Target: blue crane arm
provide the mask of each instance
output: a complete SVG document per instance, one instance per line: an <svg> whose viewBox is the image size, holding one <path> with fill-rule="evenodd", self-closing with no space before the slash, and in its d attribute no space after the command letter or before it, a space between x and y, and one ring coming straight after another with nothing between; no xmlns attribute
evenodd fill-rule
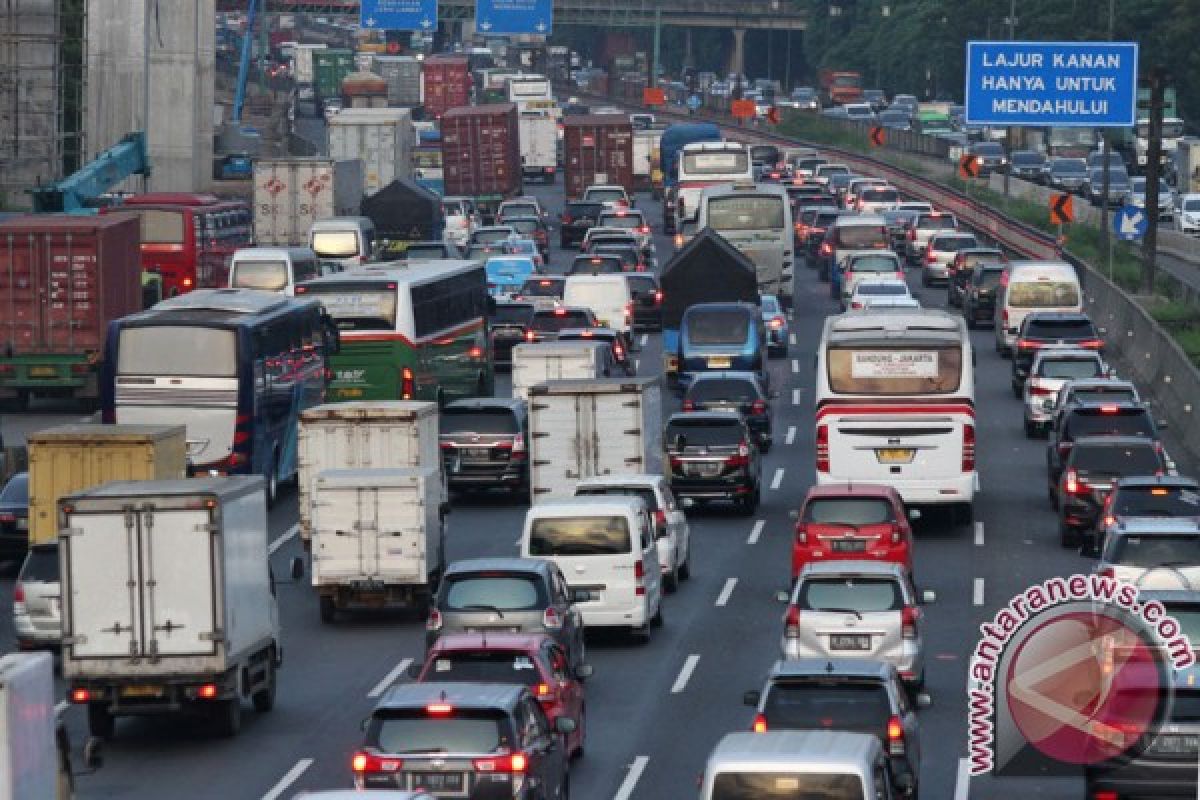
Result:
<svg viewBox="0 0 1200 800"><path fill-rule="evenodd" d="M244 105L251 57L253 46L253 34L256 14L258 7L258 0L249 0L248 4L245 29L242 45L231 120L234 125L240 124Z"/></svg>
<svg viewBox="0 0 1200 800"><path fill-rule="evenodd" d="M131 175L148 175L150 170L145 133L140 131L127 134L122 140L99 155L92 161L73 174L51 184L31 189L34 211L41 212L88 213L88 202L98 197Z"/></svg>

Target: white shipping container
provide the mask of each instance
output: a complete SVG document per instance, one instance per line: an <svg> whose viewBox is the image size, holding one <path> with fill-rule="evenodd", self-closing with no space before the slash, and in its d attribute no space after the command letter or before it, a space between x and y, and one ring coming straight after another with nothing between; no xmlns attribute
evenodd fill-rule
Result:
<svg viewBox="0 0 1200 800"><path fill-rule="evenodd" d="M546 112L526 112L519 115L518 122L519 139L523 174L527 177L540 177L552 183L557 166L558 129L555 120Z"/></svg>
<svg viewBox="0 0 1200 800"><path fill-rule="evenodd" d="M295 46L293 57L293 77L296 84L305 83L310 84L314 82L313 51L327 48L325 44L300 43Z"/></svg>
<svg viewBox="0 0 1200 800"><path fill-rule="evenodd" d="M389 105L414 107L423 104L423 85L422 64L413 56L375 54L371 60L370 69L384 79L387 85L387 100Z"/></svg>
<svg viewBox="0 0 1200 800"><path fill-rule="evenodd" d="M640 179L644 182L649 180L651 175L653 154L658 148L663 134L663 129L648 129L646 130L634 130L633 137L632 167L635 180Z"/></svg>
<svg viewBox="0 0 1200 800"><path fill-rule="evenodd" d="M364 167L364 194L372 195L398 178L408 179L412 178L412 151L414 147L415 133L409 109L381 108L377 109L347 109L333 116L327 126L329 157L341 160L360 159Z"/></svg>
<svg viewBox="0 0 1200 800"><path fill-rule="evenodd" d="M0 756L0 800L23 800L27 798L55 798L59 763L55 735L56 722L53 656L47 652L8 654L0 658L0 721L4 744Z"/></svg>
<svg viewBox="0 0 1200 800"><path fill-rule="evenodd" d="M605 372L606 366L605 351L608 346L599 342L573 341L551 342L516 345L512 351L512 370L511 375L512 397L529 401L529 390L532 386L549 381L572 380L589 380L607 376Z"/></svg>
<svg viewBox="0 0 1200 800"><path fill-rule="evenodd" d="M442 467L438 436L438 412L436 403L415 401L333 402L302 411L298 434L298 498L300 535L307 545L311 540L313 492L317 476L328 470Z"/></svg>
<svg viewBox="0 0 1200 800"><path fill-rule="evenodd" d="M661 390L658 377L547 382L531 387L529 407L531 504L574 496L575 486L581 478L628 473L660 474L662 425Z"/></svg>
<svg viewBox="0 0 1200 800"><path fill-rule="evenodd" d="M308 234L313 222L337 216L358 216L364 192L364 167L361 160L343 160L295 157L256 160L254 166L254 223L256 244L263 246L307 246Z"/></svg>

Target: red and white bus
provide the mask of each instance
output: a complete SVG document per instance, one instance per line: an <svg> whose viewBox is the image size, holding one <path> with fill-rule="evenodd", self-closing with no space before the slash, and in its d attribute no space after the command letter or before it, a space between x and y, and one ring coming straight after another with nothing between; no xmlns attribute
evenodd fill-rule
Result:
<svg viewBox="0 0 1200 800"><path fill-rule="evenodd" d="M961 522L970 522L979 482L976 466L976 427L972 348L963 318L940 311L899 309L892 311L855 312L827 318L818 354L816 384L816 476L818 484L847 482L883 484L894 487L908 504L953 505Z"/></svg>
<svg viewBox="0 0 1200 800"><path fill-rule="evenodd" d="M161 275L163 297L170 297L199 288L219 288L227 286L230 263L235 250L252 244L252 214L248 203L236 200L224 200L212 195L184 193L148 193L129 197L121 204L104 210L137 213L141 219L141 271Z"/></svg>

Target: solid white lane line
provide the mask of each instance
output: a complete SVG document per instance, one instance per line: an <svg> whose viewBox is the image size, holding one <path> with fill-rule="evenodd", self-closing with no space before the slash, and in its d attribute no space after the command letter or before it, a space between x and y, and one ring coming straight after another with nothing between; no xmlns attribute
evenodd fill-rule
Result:
<svg viewBox="0 0 1200 800"><path fill-rule="evenodd" d="M389 688L393 685L396 681L413 662L413 658L405 658L400 661L392 670L369 691L367 696L370 698L376 698L380 696Z"/></svg>
<svg viewBox="0 0 1200 800"><path fill-rule="evenodd" d="M800 405L801 399L802 389L798 388L794 388L792 391L792 405Z"/></svg>
<svg viewBox="0 0 1200 800"><path fill-rule="evenodd" d="M727 605L732 593L738 582L737 577L732 577L727 579L715 603L716 607L723 607Z"/></svg>
<svg viewBox="0 0 1200 800"><path fill-rule="evenodd" d="M70 702L64 700L57 703L54 709L56 716L63 714L70 706Z"/></svg>
<svg viewBox="0 0 1200 800"><path fill-rule="evenodd" d="M269 545L269 553L273 554L279 550L285 543L296 537L299 531L298 523L292 526Z"/></svg>
<svg viewBox="0 0 1200 800"><path fill-rule="evenodd" d="M629 768L627 775L614 796L613 800L629 800L648 762L648 756L643 755L635 757Z"/></svg>
<svg viewBox="0 0 1200 800"><path fill-rule="evenodd" d="M792 332L789 336L789 341L790 345L795 346L797 343L796 335Z"/></svg>
<svg viewBox="0 0 1200 800"><path fill-rule="evenodd" d="M969 796L969 792L970 774L969 770L970 766L968 759L964 757L958 760L958 766L957 770L953 800L968 800Z"/></svg>
<svg viewBox="0 0 1200 800"><path fill-rule="evenodd" d="M794 443L797 430L796 426L789 426L786 435L785 440L785 444L790 446Z"/></svg>
<svg viewBox="0 0 1200 800"><path fill-rule="evenodd" d="M684 691L690 678L696 667L700 658L700 654L690 654L685 661L677 678L671 689L671 693L676 694L680 693Z"/></svg>
<svg viewBox="0 0 1200 800"><path fill-rule="evenodd" d="M761 519L756 521L746 543L751 545L756 544L763 531L766 521Z"/></svg>
<svg viewBox="0 0 1200 800"><path fill-rule="evenodd" d="M974 523L974 542L976 546L984 547L984 524L981 520Z"/></svg>
<svg viewBox="0 0 1200 800"><path fill-rule="evenodd" d="M648 342L648 333L643 333L640 338L639 343L639 347L645 347Z"/></svg>
<svg viewBox="0 0 1200 800"><path fill-rule="evenodd" d="M797 374L800 370L799 363L799 359L793 359L791 363L792 372Z"/></svg>
<svg viewBox="0 0 1200 800"><path fill-rule="evenodd" d="M288 788L300 778L302 774L310 768L315 760L311 758L306 758L298 761L267 793L263 795L262 800L278 800Z"/></svg>
<svg viewBox="0 0 1200 800"><path fill-rule="evenodd" d="M635 372L637 372L640 370L640 359L636 359L634 360Z"/></svg>
<svg viewBox="0 0 1200 800"><path fill-rule="evenodd" d="M973 588L973 606L982 606L984 603L984 590L985 586L983 578L975 578Z"/></svg>
<svg viewBox="0 0 1200 800"><path fill-rule="evenodd" d="M782 483L784 475L784 468L777 468L774 473L770 487L771 490L778 490Z"/></svg>

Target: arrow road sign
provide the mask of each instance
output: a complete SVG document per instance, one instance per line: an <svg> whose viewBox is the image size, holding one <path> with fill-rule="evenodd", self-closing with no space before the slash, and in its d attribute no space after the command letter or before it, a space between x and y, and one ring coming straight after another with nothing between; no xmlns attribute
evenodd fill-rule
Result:
<svg viewBox="0 0 1200 800"><path fill-rule="evenodd" d="M1118 238L1124 240L1132 240L1142 238L1148 229L1149 219L1144 209L1134 206L1124 205L1115 212L1113 223L1113 230Z"/></svg>
<svg viewBox="0 0 1200 800"><path fill-rule="evenodd" d="M869 133L869 140L872 147L883 147L886 140L885 129L880 126L871 126Z"/></svg>
<svg viewBox="0 0 1200 800"><path fill-rule="evenodd" d="M978 177L978 164L974 155L969 154L965 154L960 157L958 165L958 173L961 178L968 179Z"/></svg>
<svg viewBox="0 0 1200 800"><path fill-rule="evenodd" d="M429 30L435 26L438 12L437 0L360 0L360 26L368 29L404 31Z"/></svg>
<svg viewBox="0 0 1200 800"><path fill-rule="evenodd" d="M1072 195L1068 193L1057 193L1050 196L1050 216L1052 224L1068 224L1074 222L1073 203Z"/></svg>

